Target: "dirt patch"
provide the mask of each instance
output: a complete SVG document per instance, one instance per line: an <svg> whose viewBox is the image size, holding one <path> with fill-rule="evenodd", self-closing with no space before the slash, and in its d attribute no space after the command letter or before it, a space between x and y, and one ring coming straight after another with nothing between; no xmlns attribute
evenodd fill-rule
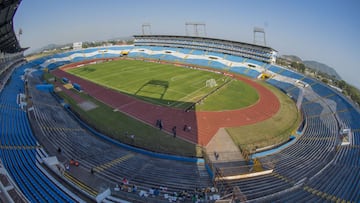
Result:
<svg viewBox="0 0 360 203"><path fill-rule="evenodd" d="M97 105L90 101L84 101L80 103L78 103L78 106L85 111L87 111L97 108Z"/></svg>

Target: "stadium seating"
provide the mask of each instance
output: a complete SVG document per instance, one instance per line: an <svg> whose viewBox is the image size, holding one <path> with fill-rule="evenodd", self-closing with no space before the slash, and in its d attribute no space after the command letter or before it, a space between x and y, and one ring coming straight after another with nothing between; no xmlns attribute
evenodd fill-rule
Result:
<svg viewBox="0 0 360 203"><path fill-rule="evenodd" d="M224 58L224 54L223 53L213 52L206 52L205 54L208 56L222 58Z"/></svg>
<svg viewBox="0 0 360 203"><path fill-rule="evenodd" d="M302 77L302 81L306 82L307 84L312 85L318 82L315 81L317 80L308 77L304 77L303 79Z"/></svg>
<svg viewBox="0 0 360 203"><path fill-rule="evenodd" d="M27 119L26 112L20 108L17 102L17 93L24 93L24 83L20 77L24 74L24 69L29 67L29 64L16 69L12 76L10 83L7 86L0 94L1 110L0 118L2 129L1 144L2 142L1 154L2 160L5 167L18 184L22 191L29 200L33 202L74 202L69 196L59 189L57 185L49 180L39 168L39 164L36 158L38 145L33 135Z"/></svg>
<svg viewBox="0 0 360 203"><path fill-rule="evenodd" d="M216 61L209 61L208 64L209 67L216 69L225 69L227 66L224 64L220 62Z"/></svg>
<svg viewBox="0 0 360 203"><path fill-rule="evenodd" d="M263 66L264 64L265 63L255 60L251 59L247 59L246 62L248 63L255 64L259 66Z"/></svg>
<svg viewBox="0 0 360 203"><path fill-rule="evenodd" d="M279 174L284 178L295 183L300 181L304 178L313 177L312 181L295 192L285 193L287 195L273 195L262 199L268 201L293 201L297 199L302 200L307 199L310 201L318 200L325 197L336 201L351 200L359 201L358 192L354 192L354 188L358 187L358 179L358 173L352 174L349 172L354 169L342 170L337 180L325 178L339 173L340 166L353 162L342 157L338 158L340 152L335 152L335 147L338 143L338 122L346 123L346 127L353 129L360 129L355 120L360 118L359 113L353 106L335 91L319 82L316 82L312 79L307 78L275 66L270 66L268 70L295 79L302 79L312 85L314 91L313 95L306 95L301 106L307 125L302 136L295 144L277 154L268 156L261 159L263 164L275 169L275 173ZM270 79L266 81L289 95L297 97L299 90L300 89L290 84L276 80ZM339 164L339 168L333 167L328 167L317 177L317 172L333 159L342 159L344 163ZM308 195L308 191L319 191L312 194L323 194L321 195ZM354 140L354 144L356 143L355 139L358 139L358 134ZM347 147L344 147L343 151L347 151ZM333 103L337 104L334 109ZM348 178L340 178L346 176ZM343 110L337 113L336 111ZM326 97L322 99L319 98Z"/></svg>
<svg viewBox="0 0 360 203"><path fill-rule="evenodd" d="M131 57L138 57L151 58L169 61L178 62L178 61L195 65L214 68L215 69L225 69L229 66L216 60L217 59L224 59L235 62L242 62L244 61L243 57L227 55L222 53L202 51L198 50L191 50L189 55L215 57L215 59L207 58L194 58L186 56L185 59L180 58L173 55L173 53L166 54L165 52L162 54L156 54L152 53L150 54L135 52L131 52ZM256 78L261 74L256 70L249 68L247 68L243 71L238 69L242 69L241 67L239 68L234 67L229 71L234 71L235 73L239 73L247 76L252 78ZM145 49L152 50L152 51L161 50L159 47L153 46L140 46ZM179 53L187 53L187 50L179 48L175 50L173 50ZM255 64L263 65L263 62L249 61ZM168 50L168 47L165 49Z"/></svg>
<svg viewBox="0 0 360 203"><path fill-rule="evenodd" d="M247 73L245 74L248 76L253 78L257 78L260 74L257 70L249 69Z"/></svg>
<svg viewBox="0 0 360 203"><path fill-rule="evenodd" d="M195 49L190 52L188 53L191 53L193 55L204 55L205 53L205 51L201 50L197 50Z"/></svg>
<svg viewBox="0 0 360 203"><path fill-rule="evenodd" d="M333 94L335 93L330 89L332 88L327 87L323 84L317 83L313 84L312 83L311 87L318 95L322 97L326 97Z"/></svg>
<svg viewBox="0 0 360 203"><path fill-rule="evenodd" d="M292 71L284 69L280 74L284 76L286 76L292 78L297 79L299 80L303 78L304 76L301 75Z"/></svg>
<svg viewBox="0 0 360 203"><path fill-rule="evenodd" d="M313 95L306 95L301 106L307 125L302 136L294 145L283 151L275 155L262 158L263 163L271 162L271 166L275 161L275 172L294 181L299 181L306 177L311 180L295 192L291 192L290 196L281 194L272 197L264 198L268 201L284 201L300 199L302 200L307 198L310 202L320 198L330 199L333 201L359 201L359 195L354 188L359 187L359 181L353 181L359 179L359 173L351 173L354 169L351 167L358 167L358 162L359 158L355 155L358 147L340 147L340 151L335 149L339 142L339 128L344 127L358 130L359 126L355 120L360 118L359 112L334 90L320 83L308 78L304 78L304 81L312 84L311 88L314 90ZM272 80L268 80L269 83L281 89L286 92L290 89L289 84L285 85L281 82ZM272 71L282 74L284 71L270 67ZM300 77L290 74L288 75L298 80ZM355 140L359 138L356 135L353 144L358 145ZM315 172L325 167L325 171ZM294 165L297 159L301 162ZM345 122L346 126L338 125ZM308 196L309 192L314 195ZM337 178L326 178L335 176ZM325 165L330 162L330 166ZM348 154L348 157L343 156Z"/></svg>
<svg viewBox="0 0 360 203"><path fill-rule="evenodd" d="M169 61L173 61L173 62L178 60L182 60L180 59L182 58L171 55L163 55L165 56L161 57L161 60Z"/></svg>
<svg viewBox="0 0 360 203"><path fill-rule="evenodd" d="M309 191L305 191L303 188L295 187L294 188L289 191L290 192L283 193L270 197L263 199L259 199L255 202L319 202L323 201L322 197L308 192Z"/></svg>
<svg viewBox="0 0 360 203"><path fill-rule="evenodd" d="M10 175L8 174L1 161L0 162L0 181L3 187L2 190L2 196L10 196L13 201L16 202L20 203L24 202L24 203L29 201L26 198L19 189L19 188L16 187L16 185ZM0 199L5 202L7 201L7 199L3 198Z"/></svg>
<svg viewBox="0 0 360 203"><path fill-rule="evenodd" d="M46 139L50 140L53 147L60 147L62 151L66 151L66 156L68 160L72 159L79 160L82 166L88 171L92 168L100 176L113 183L119 183L119 177L127 177L131 184L135 184L140 188L147 190L151 188L157 188L160 186L164 186L168 188L167 192L170 194L173 192L180 192L184 190L192 191L197 188L204 188L210 185L211 180L208 175L204 164L161 159L133 152L120 147L117 147L85 131L59 104L50 93L37 91L33 86L30 91L33 99L35 121L32 121L41 128L43 133L40 133L40 139ZM115 160L120 160L117 163L105 169L101 167ZM31 80L30 85L32 86L40 82ZM90 155L89 152L89 146L91 146Z"/></svg>
<svg viewBox="0 0 360 203"><path fill-rule="evenodd" d="M235 66L237 67L233 67L229 70L232 72L239 74L245 75L246 73L247 70L248 72L248 68L240 66Z"/></svg>
<svg viewBox="0 0 360 203"><path fill-rule="evenodd" d="M267 68L268 70L281 75L296 79L300 80L304 78L304 76L300 74L293 71L291 71L287 69L274 65L271 65Z"/></svg>
<svg viewBox="0 0 360 203"><path fill-rule="evenodd" d="M238 186L243 194L245 195L248 200L256 199L263 196L270 195L288 188L291 187L291 183L287 182L287 181L282 179L274 174L268 174L270 175L266 175L249 178L231 181L227 182L231 186L228 190L232 190L233 187Z"/></svg>
<svg viewBox="0 0 360 203"><path fill-rule="evenodd" d="M225 55L226 60L228 60L234 62L243 62L244 60L245 59L239 56L227 55Z"/></svg>
<svg viewBox="0 0 360 203"><path fill-rule="evenodd" d="M197 49L204 50L207 52L215 52L216 54L223 53L245 57L250 59L254 59L253 63L260 64L264 61L269 62L274 60L274 50L269 47L262 47L254 45L246 44L240 42L236 42L226 41L208 38L195 38L187 36L183 36L174 38L170 36L144 36L140 35L138 36L134 36L135 38L134 42L136 46L153 46L178 47L190 49Z"/></svg>
<svg viewBox="0 0 360 203"><path fill-rule="evenodd" d="M271 64L268 68L269 71L271 71L275 73L279 73L283 71L284 69L278 66L272 65Z"/></svg>
<svg viewBox="0 0 360 203"><path fill-rule="evenodd" d="M353 138L354 145L355 145L359 146L360 144L360 132L358 128L357 131L353 132L353 136L354 140Z"/></svg>
<svg viewBox="0 0 360 203"><path fill-rule="evenodd" d="M186 63L187 63L200 66L208 66L209 62L208 60L202 59L190 59L188 58L183 61Z"/></svg>
<svg viewBox="0 0 360 203"><path fill-rule="evenodd" d="M204 164L169 160L153 157L116 146L116 143L110 144L101 137L94 135L83 129L73 116L69 115L50 93L35 91L34 84L40 83L39 78L29 85L34 107L32 125L41 130L36 131L37 139L33 135L26 113L18 106L16 93L24 93L24 83L20 78L26 68L42 66L51 69L73 62L96 58L120 56L119 50L133 50L133 46L94 48L77 51L73 51L37 59L15 70L9 83L0 94L1 154L3 165L28 199L33 202L74 202L73 197L59 189L58 183L50 180L41 168L39 160L41 148L37 140L51 140L46 146L51 149L59 147L65 152L64 157L68 160L73 158L81 161L82 167L88 171L95 168L95 173L113 185L119 182L119 177L127 177L131 183L138 185L143 191L165 185L168 189L167 194L211 186L211 180ZM245 62L258 65L285 77L309 83L309 87L303 89L303 98L300 106L305 125L297 142L278 153L259 158L264 168L275 170L272 174L256 177L229 181L221 193L228 191L235 186L239 187L248 200L256 202L313 201L347 201L358 202L360 198L359 148L360 140L360 112L346 97L321 82L278 66L268 65L263 62L211 50L205 51L193 48L187 48L152 46L142 46L150 52L130 51L129 57L160 58L161 60L176 61L219 69L229 68L230 72L246 75L255 78L259 76L260 72L249 67L233 65L229 67L215 59L200 58L209 55L235 63ZM283 81L268 78L267 82L283 91L297 101L301 88ZM340 146L339 131L343 128L351 128L353 141L347 146ZM119 161L104 170L104 166L114 160ZM158 51L168 50L172 53L148 54ZM183 58L176 57L172 52L187 55ZM118 196L127 198L129 194L119 192ZM246 50L258 54L266 54L251 50ZM107 52L98 52L104 48ZM188 44L194 47L198 44ZM84 138L89 141L83 143ZM130 197L137 199L137 195Z"/></svg>
<svg viewBox="0 0 360 203"><path fill-rule="evenodd" d="M358 169L360 165L358 154L359 156L360 148L356 147L348 146L339 147L336 155L333 160L328 167L326 167L324 171L310 180L307 186L318 191L321 191L329 196L334 198L333 201L347 200L351 202L356 202L359 200L360 196L358 192L358 188L360 187L360 171Z"/></svg>

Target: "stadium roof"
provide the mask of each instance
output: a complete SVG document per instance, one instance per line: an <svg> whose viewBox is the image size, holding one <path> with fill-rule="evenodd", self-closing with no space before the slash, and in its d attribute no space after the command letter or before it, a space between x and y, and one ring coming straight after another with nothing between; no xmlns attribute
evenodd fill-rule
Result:
<svg viewBox="0 0 360 203"><path fill-rule="evenodd" d="M207 37L195 36L191 36L173 35L134 35L135 39L137 37L164 37L181 38L194 39L212 40L218 41L221 42L239 44L250 46L257 47L269 50L278 51L268 46L258 45L259 44L254 44L243 42L230 40L214 38Z"/></svg>
<svg viewBox="0 0 360 203"><path fill-rule="evenodd" d="M20 4L21 0L0 0L0 51L3 52L10 53L14 53L25 50L21 48L19 43L16 37L13 26L13 18L17 9L19 4Z"/></svg>

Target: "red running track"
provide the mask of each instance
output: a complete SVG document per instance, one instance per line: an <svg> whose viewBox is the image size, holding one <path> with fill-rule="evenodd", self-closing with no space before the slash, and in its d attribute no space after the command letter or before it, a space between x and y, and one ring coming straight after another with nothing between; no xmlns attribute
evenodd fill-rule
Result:
<svg viewBox="0 0 360 203"><path fill-rule="evenodd" d="M86 93L108 105L128 115L154 126L157 119L162 119L164 126L164 130L171 133L172 126L177 126L177 136L192 142L205 146L208 144L211 139L221 127L233 127L253 124L267 119L275 115L278 111L280 107L280 103L277 97L269 90L255 81L242 76L236 75L235 78L241 80L254 87L257 91L259 95L259 100L252 106L236 110L215 112L196 112L194 111L184 112L184 110L156 105L134 98L83 79L70 74L60 69L51 72L59 78L66 77L71 81L79 84ZM82 63L89 63L89 61L66 65L62 69L74 67ZM183 125L191 126L191 132L183 131Z"/></svg>

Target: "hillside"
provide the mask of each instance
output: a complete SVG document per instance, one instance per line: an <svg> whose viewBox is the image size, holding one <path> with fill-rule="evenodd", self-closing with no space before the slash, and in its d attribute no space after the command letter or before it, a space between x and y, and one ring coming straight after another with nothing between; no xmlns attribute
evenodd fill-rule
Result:
<svg viewBox="0 0 360 203"><path fill-rule="evenodd" d="M303 62L306 67L316 70L320 72L326 73L331 76L336 76L334 77L338 80L341 80L341 78L334 68L331 67L327 65L316 61L304 60Z"/></svg>
<svg viewBox="0 0 360 203"><path fill-rule="evenodd" d="M281 58L282 58L289 61L296 62L302 62L302 59L300 57L293 55L282 55Z"/></svg>
<svg viewBox="0 0 360 203"><path fill-rule="evenodd" d="M291 62L295 62L302 63L308 68L324 73L325 73L331 76L336 76L334 77L338 80L342 80L342 79L335 69L327 65L316 61L308 60L303 60L299 57L294 55L282 55L281 58Z"/></svg>

